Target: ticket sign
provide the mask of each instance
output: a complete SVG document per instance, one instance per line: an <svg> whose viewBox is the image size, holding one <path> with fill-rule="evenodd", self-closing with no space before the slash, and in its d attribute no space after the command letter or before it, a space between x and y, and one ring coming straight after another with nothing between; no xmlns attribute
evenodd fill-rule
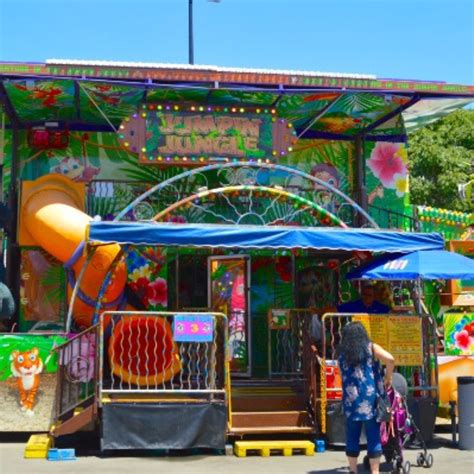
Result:
<svg viewBox="0 0 474 474"><path fill-rule="evenodd" d="M198 315L176 315L173 328L174 338L176 342L213 342L214 317L212 315L200 314Z"/></svg>
<svg viewBox="0 0 474 474"><path fill-rule="evenodd" d="M357 321L363 324L372 340L390 352L395 358L396 365L407 366L419 366L423 365L423 346L421 318L414 316L390 315L365 315L355 315L351 321Z"/></svg>
<svg viewBox="0 0 474 474"><path fill-rule="evenodd" d="M269 311L269 326L271 330L278 330L289 329L290 319L290 311L283 309L273 309Z"/></svg>

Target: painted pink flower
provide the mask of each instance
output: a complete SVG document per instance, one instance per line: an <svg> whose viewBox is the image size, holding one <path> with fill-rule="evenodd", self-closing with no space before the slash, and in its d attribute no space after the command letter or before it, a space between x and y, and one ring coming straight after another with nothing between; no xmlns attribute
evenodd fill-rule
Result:
<svg viewBox="0 0 474 474"><path fill-rule="evenodd" d="M379 142L375 146L367 163L368 167L372 172L381 182L384 187L392 189L395 187L395 179L396 175L401 176L406 176L407 172L407 168L399 152L400 145L386 142Z"/></svg>
<svg viewBox="0 0 474 474"><path fill-rule="evenodd" d="M470 339L468 331L464 330L462 330L455 334L456 346L459 348L463 350L467 350L469 348L470 344Z"/></svg>
<svg viewBox="0 0 474 474"><path fill-rule="evenodd" d="M165 279L161 278L157 278L157 279L149 284L147 293L148 293L149 302L153 305L160 305L166 308L167 304L167 283Z"/></svg>

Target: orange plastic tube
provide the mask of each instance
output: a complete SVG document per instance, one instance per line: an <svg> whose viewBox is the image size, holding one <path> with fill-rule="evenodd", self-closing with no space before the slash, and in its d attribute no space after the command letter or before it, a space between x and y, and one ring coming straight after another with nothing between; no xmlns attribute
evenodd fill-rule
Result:
<svg viewBox="0 0 474 474"><path fill-rule="evenodd" d="M36 180L33 187L29 189L28 195L22 204L21 213L21 221L30 235L37 243L41 247L60 261L64 263L68 262L77 248L85 240L87 224L93 219L81 210L81 197L74 188L69 179L61 175L51 174ZM81 291L91 299L96 300L102 283L109 268L120 250L120 246L115 244L98 247L86 270L80 287ZM117 267L105 292L103 302L114 302L121 294L125 286L127 277L125 264L121 262ZM91 324L94 308L79 300L74 308L73 315L79 325L85 328ZM85 256L81 254L79 258L72 266L76 279L85 261Z"/></svg>

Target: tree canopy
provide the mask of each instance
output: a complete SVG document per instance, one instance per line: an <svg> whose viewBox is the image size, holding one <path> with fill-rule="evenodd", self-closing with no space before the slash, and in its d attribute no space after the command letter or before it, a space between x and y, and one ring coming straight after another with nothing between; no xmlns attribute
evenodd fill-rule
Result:
<svg viewBox="0 0 474 474"><path fill-rule="evenodd" d="M409 145L408 152L410 171L410 199L412 204L430 206L468 212L474 211L474 206L470 199L461 199L458 190L458 185L465 184L474 179L474 110L463 109L454 112L432 124L418 130L409 135Z"/></svg>

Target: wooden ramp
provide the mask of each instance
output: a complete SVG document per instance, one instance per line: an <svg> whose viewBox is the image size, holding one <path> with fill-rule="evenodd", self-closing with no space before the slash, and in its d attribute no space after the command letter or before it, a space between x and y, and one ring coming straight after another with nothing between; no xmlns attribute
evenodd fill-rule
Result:
<svg viewBox="0 0 474 474"><path fill-rule="evenodd" d="M97 415L97 406L93 403L85 407L79 406L70 412L67 417L56 420L55 424L50 427L50 434L55 437L63 436L77 432L95 423Z"/></svg>

